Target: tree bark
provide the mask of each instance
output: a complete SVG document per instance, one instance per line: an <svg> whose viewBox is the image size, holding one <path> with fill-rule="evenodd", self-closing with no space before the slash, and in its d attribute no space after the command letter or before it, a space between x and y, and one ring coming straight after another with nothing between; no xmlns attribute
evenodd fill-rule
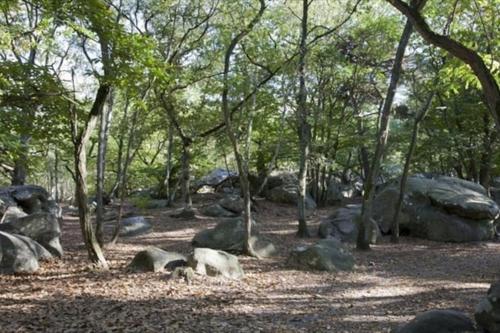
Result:
<svg viewBox="0 0 500 333"><path fill-rule="evenodd" d="M421 122L425 117L429 110L435 93L431 93L422 109L415 118L412 130L412 135L411 140L405 162L403 171L400 182L400 189L398 199L396 203L394 216L391 225L391 242L395 243L399 243L399 236L400 232L399 225L399 217L401 212L408 177L412 158L414 153L418 137L419 126Z"/></svg>
<svg viewBox="0 0 500 333"><path fill-rule="evenodd" d="M99 135L98 142L97 166L96 179L96 237L101 247L104 243L104 228L103 224L104 214L104 198L105 192L104 188L107 142L109 127L111 119L113 104L113 100L112 91L108 95L108 108L103 107L100 117Z"/></svg>
<svg viewBox="0 0 500 333"><path fill-rule="evenodd" d="M79 220L83 238L87 249L90 260L100 268L107 269L108 265L105 258L101 247L97 241L92 225L88 207L87 172L87 155L86 148L92 132L96 125L98 119L101 113L111 86L101 84L98 89L94 102L85 124L79 136L75 138L75 151L74 155L75 165L76 189L76 197L79 213Z"/></svg>
<svg viewBox="0 0 500 333"><path fill-rule="evenodd" d="M404 29L399 42L393 66L392 66L390 83L388 89L381 113L380 118L380 126L378 134L376 147L372 162L364 187L362 210L357 240L357 249L366 250L370 249L370 243L367 233L370 227L370 220L372 216L372 208L375 191L375 183L378 176L381 162L383 156L389 133L390 113L401 71L405 50L412 32L412 23L408 20L405 25Z"/></svg>
<svg viewBox="0 0 500 333"><path fill-rule="evenodd" d="M469 66L480 82L488 108L495 122L498 131L500 132L500 88L493 74L489 70L481 57L478 53L449 37L435 33L428 25L424 18L420 13L418 8L409 7L403 0L385 0L407 17L410 22L415 26L415 28L426 41L436 46L445 50L465 63Z"/></svg>
<svg viewBox="0 0 500 333"><path fill-rule="evenodd" d="M311 129L308 118L309 114L307 107L307 92L305 79L306 71L307 42L308 30L307 26L308 20L308 14L309 0L303 0L303 10L301 22L301 30L300 45L298 65L299 89L297 99L298 136L299 138L299 155L298 196L298 226L297 237L311 237L307 226L306 213L307 172L308 170L308 160L310 152Z"/></svg>
<svg viewBox="0 0 500 333"><path fill-rule="evenodd" d="M243 216L245 226L244 249L244 253L251 256L258 257L258 255L254 250L251 243L252 218L251 213L251 199L249 182L248 177L248 170L242 156L237 138L233 128L228 98L229 92L229 75L231 64L231 57L236 46L254 27L260 20L265 10L266 6L264 0L259 0L260 4L260 9L247 26L235 36L232 39L225 53L224 64L222 98L222 112L225 124L225 129L228 137L231 143L237 164L240 182L240 188L243 196L244 204Z"/></svg>

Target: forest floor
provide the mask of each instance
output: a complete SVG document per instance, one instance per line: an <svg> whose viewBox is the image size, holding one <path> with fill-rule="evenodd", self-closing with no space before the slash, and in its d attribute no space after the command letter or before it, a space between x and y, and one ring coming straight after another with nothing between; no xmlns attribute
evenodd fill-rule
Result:
<svg viewBox="0 0 500 333"><path fill-rule="evenodd" d="M109 271L96 271L89 267L76 216L64 216L62 243L66 252L63 259L43 264L37 274L25 276L0 276L0 332L9 332L338 332L388 332L397 325L410 319L417 313L435 308L452 308L460 310L472 316L474 307L485 294L491 282L499 278L500 266L500 242L486 242L467 244L439 243L404 237L400 244L395 245L384 239L369 252L354 252L356 266L353 272L332 273L297 271L286 264L287 254L299 244L315 242L317 237L306 241L295 238L295 207L260 201L255 216L261 232L273 240L279 252L274 258L259 260L246 257L239 257L246 275L239 281L215 277L196 276L189 286L182 280L170 280L170 273L128 273L126 267L136 253L150 245L187 254L191 249L190 242L195 232L215 225L216 219L199 216L190 220L175 219L169 216L175 209L143 210L142 214L151 219L154 227L152 232L135 238L122 238L117 245L105 250L111 267ZM318 210L311 218L310 229L315 235L320 219L330 214L334 208ZM194 199L195 207L212 200L214 195L196 195Z"/></svg>

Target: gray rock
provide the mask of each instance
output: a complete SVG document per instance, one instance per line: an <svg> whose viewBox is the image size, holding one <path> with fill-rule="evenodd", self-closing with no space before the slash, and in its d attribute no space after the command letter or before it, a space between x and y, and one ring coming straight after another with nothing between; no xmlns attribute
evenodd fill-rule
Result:
<svg viewBox="0 0 500 333"><path fill-rule="evenodd" d="M238 217L236 218L229 218L220 222L212 229L203 230L195 235L192 241L193 247L207 248L216 249L239 254L243 252L245 232L245 225L242 217ZM273 255L275 252L275 248L272 243L258 236L255 222L253 222L251 239L250 240L256 253L262 257L267 257Z"/></svg>
<svg viewBox="0 0 500 333"><path fill-rule="evenodd" d="M299 197L297 192L299 188L295 185L289 185L284 185L273 188L266 192L266 198L272 202L290 204L297 205ZM311 210L316 209L316 204L313 198L306 192L306 209Z"/></svg>
<svg viewBox="0 0 500 333"><path fill-rule="evenodd" d="M477 184L454 178L441 176L432 178L427 178L423 176L413 176L408 178L407 189L405 193L400 221L400 229L409 231L410 235L438 241L447 241L460 242L488 240L494 238L494 221L500 213L499 206L484 194L484 188ZM399 184L392 183L387 185L376 195L373 210L373 217L384 233L390 232L396 203L399 193Z"/></svg>
<svg viewBox="0 0 500 333"><path fill-rule="evenodd" d="M201 213L204 215L214 217L235 217L237 214L234 213L225 209L220 205L217 203L206 206L201 209Z"/></svg>
<svg viewBox="0 0 500 333"><path fill-rule="evenodd" d="M332 215L321 221L318 231L319 238L336 238L343 242L347 242L352 243L356 242L361 218L361 205L346 205L348 206L336 210ZM381 234L377 223L371 218L371 227L368 231L370 235L369 239L372 244L375 244L378 238Z"/></svg>
<svg viewBox="0 0 500 333"><path fill-rule="evenodd" d="M227 179L238 175L236 172L225 170L227 169L218 168L213 170L208 174L203 177L198 181L196 183L197 187L201 187L205 185L213 186L217 186L223 182Z"/></svg>
<svg viewBox="0 0 500 333"><path fill-rule="evenodd" d="M500 332L500 280L491 285L487 293L487 296L481 300L479 304L476 307L474 315L476 321L479 328L483 329L483 332Z"/></svg>
<svg viewBox="0 0 500 333"><path fill-rule="evenodd" d="M26 213L30 214L34 213L39 212L47 205L49 195L47 191L42 187L34 185L24 185L20 186L12 186L7 188L11 196L16 202Z"/></svg>
<svg viewBox="0 0 500 333"><path fill-rule="evenodd" d="M149 209L156 209L163 208L167 207L168 201L165 199L153 199L148 201L147 201L144 208Z"/></svg>
<svg viewBox="0 0 500 333"><path fill-rule="evenodd" d="M394 331L396 333L469 333L476 332L473 322L463 313L453 310L431 310L417 315L415 318L405 325Z"/></svg>
<svg viewBox="0 0 500 333"><path fill-rule="evenodd" d="M32 273L39 269L39 260L47 260L51 258L51 254L39 244L30 238L19 235L11 234L0 231L0 274Z"/></svg>
<svg viewBox="0 0 500 333"><path fill-rule="evenodd" d="M3 219L2 223L10 223L15 221L20 218L27 216L28 214L25 213L20 207L16 206L9 206L5 211L2 218Z"/></svg>
<svg viewBox="0 0 500 333"><path fill-rule="evenodd" d="M0 231L4 231L23 235L31 238L39 243L47 249L52 254L59 257L63 255L63 250L60 241L61 230L58 219L53 214L42 212L25 216L9 223L0 224Z"/></svg>
<svg viewBox="0 0 500 333"><path fill-rule="evenodd" d="M236 195L227 195L218 201L219 205L223 208L238 215L241 214L244 208L244 204L243 200L240 196Z"/></svg>
<svg viewBox="0 0 500 333"><path fill-rule="evenodd" d="M137 236L148 233L152 229L152 225L142 216L135 216L126 218L121 221L121 225L120 236L125 237L132 237Z"/></svg>
<svg viewBox="0 0 500 333"><path fill-rule="evenodd" d="M346 199L350 199L356 196L361 194L361 192L357 190L355 184L344 184L340 178L335 177L328 183L325 204L331 205L339 203Z"/></svg>
<svg viewBox="0 0 500 333"><path fill-rule="evenodd" d="M220 275L228 278L239 279L245 275L240 265L237 257L223 251L206 248L195 248L193 252L188 259L188 264L197 274L213 276L217 276Z"/></svg>
<svg viewBox="0 0 500 333"><path fill-rule="evenodd" d="M307 270L317 270L334 272L341 271L348 271L353 269L354 265L354 258L346 246L336 239L326 239L318 241L316 244L309 246L302 246L297 248L292 251L288 260L289 264L296 267Z"/></svg>
<svg viewBox="0 0 500 333"><path fill-rule="evenodd" d="M177 264L182 261L185 265L187 262L187 257L179 253L165 251L159 248L155 247L151 247L147 249L137 253L128 267L130 270L138 272L156 272L164 270L168 266L175 262Z"/></svg>

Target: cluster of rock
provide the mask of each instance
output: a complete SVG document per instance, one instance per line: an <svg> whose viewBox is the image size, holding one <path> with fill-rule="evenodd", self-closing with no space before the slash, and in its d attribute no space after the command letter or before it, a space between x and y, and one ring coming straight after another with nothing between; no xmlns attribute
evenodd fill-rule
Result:
<svg viewBox="0 0 500 333"><path fill-rule="evenodd" d="M221 276L234 279L238 279L244 277L244 272L240 265L237 257L226 252L207 248L195 248L193 252L188 256L175 252L166 251L156 247L151 247L136 254L132 261L128 266L129 270L136 272L159 272L165 270L174 271L179 268L184 267L190 267L196 273L201 275L216 276Z"/></svg>
<svg viewBox="0 0 500 333"><path fill-rule="evenodd" d="M500 281L492 284L487 293L487 295L476 307L474 314L474 318L476 323L463 313L455 310L432 310L419 314L411 321L392 331L395 333L418 333L441 332L467 333L474 332L493 333L500 332Z"/></svg>
<svg viewBox="0 0 500 333"><path fill-rule="evenodd" d="M265 191L265 195L266 199L272 202L288 204L297 205L299 197L298 194L298 181L297 177L293 174L289 173L278 173L280 174L273 175L269 177L267 183L267 187ZM306 192L306 209L311 210L316 209L316 203L310 194Z"/></svg>
<svg viewBox="0 0 500 333"><path fill-rule="evenodd" d="M243 199L238 195L233 194L226 195L216 202L202 208L201 213L207 216L216 217L235 217L241 215L244 207Z"/></svg>
<svg viewBox="0 0 500 333"><path fill-rule="evenodd" d="M487 195L487 191L479 184L455 178L443 176L410 176L408 180L399 222L401 231L412 236L436 241L461 242L491 240L495 235L495 221L498 217L500 212L498 205ZM391 232L391 226L399 193L399 182L393 182L385 185L378 192L374 200L370 237L373 243L380 232L386 234ZM351 205L337 210L320 224L319 236L323 238L335 238L349 242L355 240L357 234L360 212L360 205Z"/></svg>
<svg viewBox="0 0 500 333"><path fill-rule="evenodd" d="M48 260L54 256L61 257L63 252L60 242L61 229L60 225L61 211L58 205L53 201L49 199L49 195L45 189L39 186L29 185L13 186L0 189L0 273L33 273L39 268L39 261Z"/></svg>

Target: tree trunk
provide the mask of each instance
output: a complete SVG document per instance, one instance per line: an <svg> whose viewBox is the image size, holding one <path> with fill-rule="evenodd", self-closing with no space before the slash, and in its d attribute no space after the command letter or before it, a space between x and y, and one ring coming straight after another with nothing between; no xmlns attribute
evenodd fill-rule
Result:
<svg viewBox="0 0 500 333"><path fill-rule="evenodd" d="M436 46L445 50L465 63L469 66L478 79L482 87L483 93L491 115L495 121L498 130L500 133L500 89L494 75L489 71L480 55L476 52L460 43L448 36L438 34L431 30L424 18L421 15L418 8L414 8L409 6L404 2L400 0L387 0L391 5L404 14L423 38L428 42Z"/></svg>
<svg viewBox="0 0 500 333"><path fill-rule="evenodd" d="M422 109L416 117L414 121L411 140L405 162L403 171L400 182L400 189L398 199L396 203L394 216L391 224L392 228L391 238L391 242L395 243L399 243L399 218L402 206L404 200L404 196L406 189L407 180L409 173L411 162L413 156L417 141L418 137L419 126L421 122L425 117L431 105L434 94L435 93L431 93L426 103Z"/></svg>
<svg viewBox="0 0 500 333"><path fill-rule="evenodd" d="M307 42L307 38L308 32L307 28L309 0L303 0L303 10L301 24L301 35L298 65L299 87L297 102L298 133L299 141L299 151L298 198L298 226L297 237L311 237L307 228L306 211L307 174L308 168L308 161L310 150L311 130L308 118L309 114L307 107L307 93L305 80L306 70Z"/></svg>
<svg viewBox="0 0 500 333"><path fill-rule="evenodd" d="M18 158L15 160L14 169L12 173L12 177L11 182L12 185L24 185L26 181L27 173L27 167L28 153L30 136L23 134L20 137L20 150Z"/></svg>
<svg viewBox="0 0 500 333"><path fill-rule="evenodd" d="M252 225L250 188L248 178L248 171L245 166L239 146L238 141L233 129L228 97L229 91L229 76L231 61L231 57L236 46L253 28L259 21L263 14L266 8L264 0L259 0L260 4L260 8L258 13L253 18L245 28L233 37L225 53L224 60L223 85L222 94L222 112L225 123L226 132L231 143L237 164L240 182L240 188L243 195L244 205L243 215L245 226L244 249L244 253L251 256L258 257L258 255L254 250L251 243L251 233Z"/></svg>
<svg viewBox="0 0 500 333"><path fill-rule="evenodd" d="M88 207L88 194L86 178L87 176L87 159L86 148L92 132L101 113L110 89L109 85L100 85L86 123L80 135L74 140L75 144L75 152L74 156L75 164L76 190L76 197L79 213L79 220L85 245L88 251L89 259L100 268L107 269L108 265L101 248L96 238L90 219L90 215Z"/></svg>
<svg viewBox="0 0 500 333"><path fill-rule="evenodd" d="M96 237L101 247L104 243L104 228L103 224L104 214L104 197L105 193L104 188L107 141L109 127L111 119L113 104L113 97L111 91L108 97L108 107L103 109L100 116L100 120L98 144L96 183Z"/></svg>
<svg viewBox="0 0 500 333"><path fill-rule="evenodd" d="M122 177L123 167L123 159L124 141L128 126L127 127L128 117L128 111L130 103L129 102L129 97L127 96L125 101L124 112L123 116L120 122L120 128L118 142L118 149L116 165L117 165L116 175L116 179L114 184L110 192L110 197L116 197L121 193L121 189L119 188Z"/></svg>
<svg viewBox="0 0 500 333"><path fill-rule="evenodd" d="M190 190L190 180L191 176L190 172L191 152L191 144L192 144L191 140L183 140L182 161L182 181L181 185L182 193L183 209L185 214L189 214L192 210L192 200Z"/></svg>
<svg viewBox="0 0 500 333"><path fill-rule="evenodd" d="M383 156L389 133L390 113L401 71L405 50L412 32L412 23L408 20L405 25L403 32L400 39L391 73L390 83L380 116L380 126L377 138L377 143L370 170L364 185L363 201L361 218L357 240L357 248L363 250L369 250L370 246L368 234L370 226L370 220L372 216L372 208L375 191L375 183L378 176L381 161Z"/></svg>

